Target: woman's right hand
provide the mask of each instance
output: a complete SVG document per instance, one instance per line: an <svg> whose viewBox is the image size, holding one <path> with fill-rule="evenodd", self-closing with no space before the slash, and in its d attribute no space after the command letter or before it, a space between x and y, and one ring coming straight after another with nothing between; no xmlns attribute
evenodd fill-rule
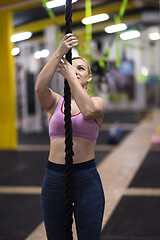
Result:
<svg viewBox="0 0 160 240"><path fill-rule="evenodd" d="M75 36L74 37L72 33L69 33L65 35L62 39L57 50L60 54L62 56L63 56L72 48L78 45L78 40Z"/></svg>

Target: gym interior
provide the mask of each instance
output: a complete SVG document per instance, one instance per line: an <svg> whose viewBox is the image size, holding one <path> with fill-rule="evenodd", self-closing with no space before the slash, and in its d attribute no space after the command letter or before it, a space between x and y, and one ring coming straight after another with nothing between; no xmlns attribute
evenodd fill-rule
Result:
<svg viewBox="0 0 160 240"><path fill-rule="evenodd" d="M72 31L79 41L79 46L72 49L72 56L80 55L88 59L92 70L93 79L89 87L89 94L93 96L99 96L104 99L105 107L105 114L96 145L95 159L102 182L105 195L105 208L102 229L102 240L160 240L160 105L160 0L78 0L72 2ZM38 0L1 0L0 5L0 50L0 174L0 240L47 240L40 205L40 195L45 170L48 159L49 146L48 123L46 113L37 100L35 92L35 85L38 74L56 49L59 42L65 33L65 6L55 6L51 8L46 4L52 1ZM60 74L56 73L50 87L59 94L63 96L64 80ZM83 23L86 18L104 13L105 17L92 23ZM73 240L77 239L75 223L73 221ZM25 38L21 38L20 33L26 33Z"/></svg>

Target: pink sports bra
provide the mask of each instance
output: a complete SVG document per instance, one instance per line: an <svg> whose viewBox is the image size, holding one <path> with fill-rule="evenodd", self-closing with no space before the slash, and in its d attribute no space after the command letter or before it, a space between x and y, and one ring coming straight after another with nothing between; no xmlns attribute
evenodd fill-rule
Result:
<svg viewBox="0 0 160 240"><path fill-rule="evenodd" d="M95 121L97 120L88 120L84 119L84 118L80 111L78 114L71 116L72 124L72 135L78 137L86 138L95 143L98 137L99 131L99 127L97 122ZM62 111L63 106L64 102L64 99L61 95L61 97L50 119L49 124L49 132L50 140L57 138L65 137L65 129L64 114Z"/></svg>

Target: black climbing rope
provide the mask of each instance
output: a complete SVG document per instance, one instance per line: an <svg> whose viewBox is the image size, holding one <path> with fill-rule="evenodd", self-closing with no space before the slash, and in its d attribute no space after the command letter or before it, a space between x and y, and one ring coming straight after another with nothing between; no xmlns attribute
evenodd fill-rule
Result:
<svg viewBox="0 0 160 240"><path fill-rule="evenodd" d="M65 228L65 232L66 240L71 240L73 239L72 226L73 220L72 215L73 211L72 194L72 170L73 160L72 156L74 155L72 148L73 144L72 139L72 132L71 111L71 94L70 87L67 80L65 78L64 83L64 109L65 129L65 177ZM72 33L72 1L70 0L66 0L66 12L65 16L66 24L66 34L68 33ZM71 65L72 63L72 54L70 49L69 52L66 54L66 58Z"/></svg>

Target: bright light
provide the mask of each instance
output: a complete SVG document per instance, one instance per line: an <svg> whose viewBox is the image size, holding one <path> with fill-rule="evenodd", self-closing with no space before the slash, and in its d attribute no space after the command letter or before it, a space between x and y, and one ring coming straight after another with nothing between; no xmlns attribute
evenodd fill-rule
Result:
<svg viewBox="0 0 160 240"><path fill-rule="evenodd" d="M95 15L82 19L82 23L86 25L89 24L91 24L104 21L109 19L109 18L108 14L104 13L96 15Z"/></svg>
<svg viewBox="0 0 160 240"><path fill-rule="evenodd" d="M25 40L29 39L32 35L32 33L30 32L25 32L21 33L15 34L11 36L11 40L12 42L16 42Z"/></svg>
<svg viewBox="0 0 160 240"><path fill-rule="evenodd" d="M66 4L66 0L52 0L54 1L50 1L46 3L46 4L48 8L53 8L65 5ZM72 3L77 2L77 0L72 0Z"/></svg>
<svg viewBox="0 0 160 240"><path fill-rule="evenodd" d="M150 33L149 35L149 39L152 40L159 40L160 38L160 34L157 32L153 33Z"/></svg>
<svg viewBox="0 0 160 240"><path fill-rule="evenodd" d="M14 56L18 55L20 52L20 48L18 47L16 47L12 49L11 54Z"/></svg>
<svg viewBox="0 0 160 240"><path fill-rule="evenodd" d="M45 58L49 56L49 50L45 49L41 51L41 58Z"/></svg>
<svg viewBox="0 0 160 240"><path fill-rule="evenodd" d="M141 34L140 33L138 30L128 30L130 31L126 31L120 34L120 38L123 40L127 40L134 39L140 37Z"/></svg>
<svg viewBox="0 0 160 240"><path fill-rule="evenodd" d="M122 23L120 24L119 24L108 26L105 28L105 31L108 33L112 33L122 31L127 29L127 28L126 24Z"/></svg>
<svg viewBox="0 0 160 240"><path fill-rule="evenodd" d="M41 51L37 51L37 53L36 51L34 55L35 59L40 59L41 57Z"/></svg>
<svg viewBox="0 0 160 240"><path fill-rule="evenodd" d="M34 57L34 58L39 59L41 58L45 58L49 56L49 50L45 49L40 51L35 52Z"/></svg>
<svg viewBox="0 0 160 240"><path fill-rule="evenodd" d="M143 76L148 76L148 69L146 67L142 67L141 72Z"/></svg>

